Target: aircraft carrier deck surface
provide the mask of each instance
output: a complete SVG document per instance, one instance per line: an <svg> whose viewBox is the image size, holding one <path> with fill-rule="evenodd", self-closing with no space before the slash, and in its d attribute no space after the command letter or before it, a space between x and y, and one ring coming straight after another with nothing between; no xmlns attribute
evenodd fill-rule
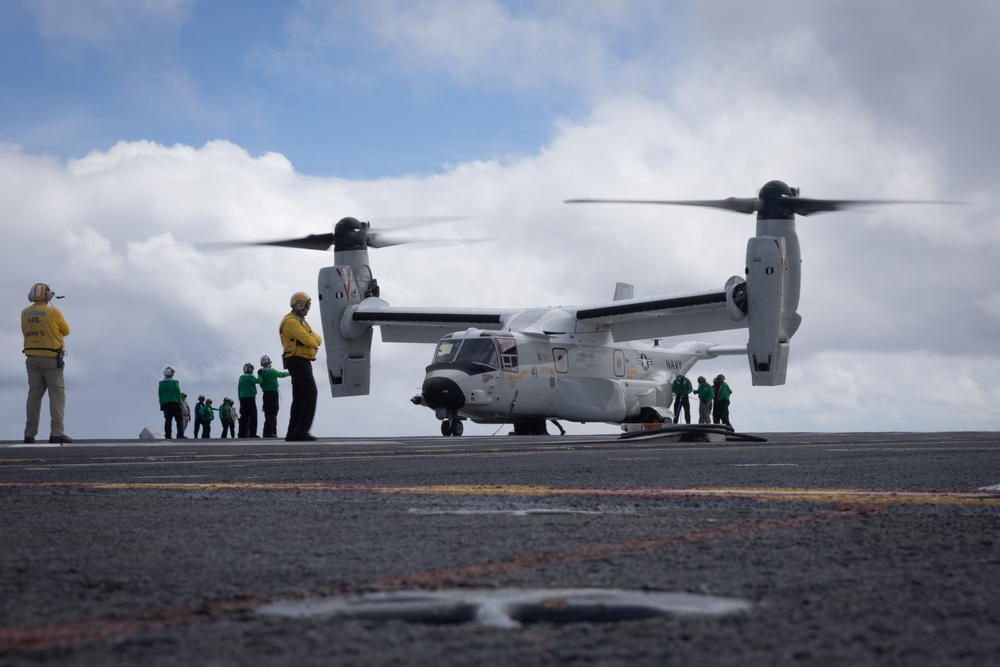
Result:
<svg viewBox="0 0 1000 667"><path fill-rule="evenodd" d="M67 446L0 444L0 665L361 665L402 664L801 665L1000 665L1000 434L996 433L762 433L768 441L686 444L657 439L621 440L594 436L326 439L313 443L254 440L78 442Z"/></svg>

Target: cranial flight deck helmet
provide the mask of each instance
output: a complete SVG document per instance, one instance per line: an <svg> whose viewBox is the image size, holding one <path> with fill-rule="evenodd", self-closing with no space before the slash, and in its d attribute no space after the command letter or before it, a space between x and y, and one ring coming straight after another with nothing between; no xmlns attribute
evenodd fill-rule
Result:
<svg viewBox="0 0 1000 667"><path fill-rule="evenodd" d="M48 302L53 298L54 294L48 285L43 283L35 283L29 292L28 297L29 301L34 302Z"/></svg>
<svg viewBox="0 0 1000 667"><path fill-rule="evenodd" d="M260 364L262 367L266 367L270 365L272 363L268 355L263 355L260 359Z"/></svg>
<svg viewBox="0 0 1000 667"><path fill-rule="evenodd" d="M171 367L167 366L164 370L163 373L165 378L168 379L172 378L174 376L175 370Z"/></svg>
<svg viewBox="0 0 1000 667"><path fill-rule="evenodd" d="M248 362L244 365L243 370L244 374L252 374L254 370L254 368L253 364Z"/></svg>
<svg viewBox="0 0 1000 667"><path fill-rule="evenodd" d="M297 312L301 312L311 306L311 298L304 292L297 292L292 295L290 302L291 308Z"/></svg>

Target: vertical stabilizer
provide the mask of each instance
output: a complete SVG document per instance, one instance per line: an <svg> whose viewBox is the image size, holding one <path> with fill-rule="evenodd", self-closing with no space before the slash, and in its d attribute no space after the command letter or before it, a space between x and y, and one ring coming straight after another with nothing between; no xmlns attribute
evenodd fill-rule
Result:
<svg viewBox="0 0 1000 667"><path fill-rule="evenodd" d="M622 282L617 282L616 285L614 295L614 301L626 300L634 297L634 286L630 284Z"/></svg>

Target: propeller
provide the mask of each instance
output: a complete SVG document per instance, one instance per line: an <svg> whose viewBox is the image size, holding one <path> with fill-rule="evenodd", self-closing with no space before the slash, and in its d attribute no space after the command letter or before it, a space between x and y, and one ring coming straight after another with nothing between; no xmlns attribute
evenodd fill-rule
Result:
<svg viewBox="0 0 1000 667"><path fill-rule="evenodd" d="M401 229L423 226L435 223L465 219L457 216L407 217L412 224L390 229L373 229L370 222L364 222L352 217L342 218L337 224L334 232L308 235L303 237L265 241L229 242L202 244L213 248L225 248L263 246L270 246L325 251L334 246L338 249L382 248L412 243L453 244L478 242L486 239L461 240L425 239L398 235Z"/></svg>
<svg viewBox="0 0 1000 667"><path fill-rule="evenodd" d="M760 190L757 198L730 198L715 200L642 200L620 199L579 199L565 200L564 203L625 203L679 205L717 208L746 214L757 212L760 219L779 219L788 218L796 214L805 216L816 213L831 212L859 206L889 204L956 204L961 202L917 200L870 200L816 199L799 197L799 189L790 187L782 181L775 180L767 183Z"/></svg>

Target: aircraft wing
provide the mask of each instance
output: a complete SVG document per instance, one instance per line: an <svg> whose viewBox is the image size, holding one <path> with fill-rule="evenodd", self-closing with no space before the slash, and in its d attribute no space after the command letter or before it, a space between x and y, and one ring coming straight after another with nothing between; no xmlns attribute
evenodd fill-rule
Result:
<svg viewBox="0 0 1000 667"><path fill-rule="evenodd" d="M615 341L625 341L695 334L742 328L747 328L747 320L734 321L727 313L725 290L664 297L639 298L612 302L608 304L577 309L576 316L581 327L606 328L610 330Z"/></svg>
<svg viewBox="0 0 1000 667"><path fill-rule="evenodd" d="M390 306L379 298L369 298L357 305L350 316L354 322L365 327L379 326L384 342L436 343L446 334L471 328L486 330L500 330L509 328L529 334L569 333L590 330L609 330L615 342L676 336L743 328L747 326L746 320L733 321L726 312L726 292L721 290L685 295L620 300L606 304L573 309L551 308L513 309L411 308Z"/></svg>
<svg viewBox="0 0 1000 667"><path fill-rule="evenodd" d="M498 330L503 328L505 320L509 315L521 311L504 309L405 308L388 306L385 302L374 297L360 303L351 316L355 322L370 326L379 326L383 342L394 342L436 343L446 334L475 327L484 330Z"/></svg>

